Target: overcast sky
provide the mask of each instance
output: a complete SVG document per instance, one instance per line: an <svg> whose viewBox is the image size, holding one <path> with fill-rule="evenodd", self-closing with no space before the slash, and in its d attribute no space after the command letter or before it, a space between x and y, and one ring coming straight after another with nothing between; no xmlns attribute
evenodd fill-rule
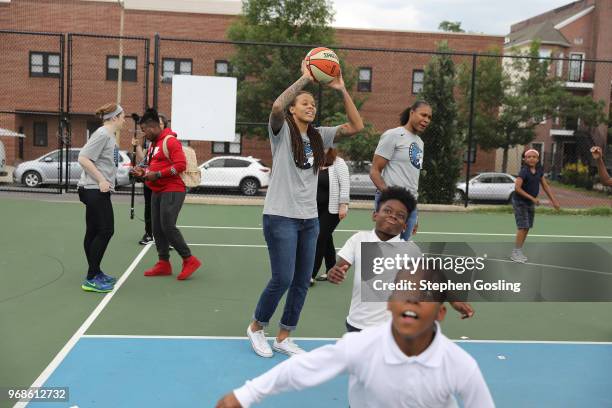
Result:
<svg viewBox="0 0 612 408"><path fill-rule="evenodd" d="M572 2L572 0L331 0L336 11L334 26L343 27L377 29L432 31L437 31L439 23L444 20L455 21L461 21L463 30L488 34L504 35L508 33L512 24Z"/></svg>

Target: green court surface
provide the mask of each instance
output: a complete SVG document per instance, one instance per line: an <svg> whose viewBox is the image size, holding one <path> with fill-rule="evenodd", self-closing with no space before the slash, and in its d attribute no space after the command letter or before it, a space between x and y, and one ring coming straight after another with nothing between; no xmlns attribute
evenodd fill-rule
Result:
<svg viewBox="0 0 612 408"><path fill-rule="evenodd" d="M108 274L125 277L111 296L83 292L80 287L87 266L82 247L84 231L84 206L76 201L59 202L2 198L0 202L1 247L0 278L0 387L22 387L31 385L74 334L84 335L243 336L260 293L270 276L268 256L261 228L261 206L185 205L179 219L184 235L194 254L203 260L203 267L187 281L178 281L172 277L145 278L141 272L156 261L155 247L143 247L136 244L143 231L142 220L129 220L129 205L115 202L115 233L103 261L103 269ZM612 342L612 303L558 303L476 303L476 317L462 321L451 309L443 325L445 334L454 339ZM481 214L420 212L417 241L514 242L514 217L509 214ZM345 332L344 321L350 302L350 282L337 286L322 281L309 291L296 336L318 338L337 338ZM612 217L538 215L528 242L594 242L612 253ZM371 211L352 209L335 234L335 247L340 247L355 230L372 228ZM175 270L180 269L179 257L174 252L172 260ZM271 323L270 334L275 330L280 312Z"/></svg>

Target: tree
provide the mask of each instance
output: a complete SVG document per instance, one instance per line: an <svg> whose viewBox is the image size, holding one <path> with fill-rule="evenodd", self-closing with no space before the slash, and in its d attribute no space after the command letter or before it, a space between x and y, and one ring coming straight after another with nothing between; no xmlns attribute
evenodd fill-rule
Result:
<svg viewBox="0 0 612 408"><path fill-rule="evenodd" d="M233 41L243 41L272 43L309 44L331 46L335 43L333 30L330 25L333 20L333 8L327 0L243 0L243 14L228 28L228 38ZM246 45L236 45L236 54L231 58L232 73L239 81L237 100L237 120L241 122L267 122L272 104L278 95L299 77L301 62L309 48L305 47ZM323 122L328 123L334 112L341 110L342 102L340 94L324 86L322 92L322 106L318 107ZM343 56L339 53L345 82L348 90L355 82L355 71L342 64ZM251 129L249 133L265 135L265 128ZM313 84L306 88L318 97L317 85Z"/></svg>
<svg viewBox="0 0 612 408"><path fill-rule="evenodd" d="M433 115L432 121L422 136L425 143L425 152L420 184L420 195L421 201L432 203L453 203L456 183L459 178L462 162L461 150L463 141L456 131L457 111L454 94L455 84L455 65L450 54L441 54L433 57L425 69L424 76L423 90L419 97L430 103ZM450 53L451 51L446 42L438 44L438 51Z"/></svg>
<svg viewBox="0 0 612 408"><path fill-rule="evenodd" d="M445 20L440 23L438 28L443 31L448 32L464 32L466 31L461 28L461 22L457 21L458 22L447 21Z"/></svg>
<svg viewBox="0 0 612 408"><path fill-rule="evenodd" d="M596 102L588 96L580 96L569 93L565 88L561 79L550 74L550 60L539 58L539 42L533 42L529 50L522 53L515 51L516 58L504 63L498 49L492 49L488 56L479 56L475 76L475 104L473 124L473 142L485 150L503 148L502 171L507 171L508 157L508 150L514 146L530 144L535 137L535 128L542 122L553 117L561 117L575 120L579 118L585 126L596 126L605 120L602 101ZM458 79L461 98L459 117L459 126L463 133L467 134L471 93L471 67L464 64L459 69Z"/></svg>

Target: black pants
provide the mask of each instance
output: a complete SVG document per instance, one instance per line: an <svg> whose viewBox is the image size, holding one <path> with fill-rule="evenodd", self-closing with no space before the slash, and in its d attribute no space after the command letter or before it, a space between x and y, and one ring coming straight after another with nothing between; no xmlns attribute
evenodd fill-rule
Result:
<svg viewBox="0 0 612 408"><path fill-rule="evenodd" d="M100 265L109 242L114 233L114 216L110 192L103 193L98 189L85 189L81 187L78 190L80 201L86 205L86 232L84 240L84 248L88 264L87 280L91 279L101 272Z"/></svg>
<svg viewBox="0 0 612 408"><path fill-rule="evenodd" d="M148 236L152 237L152 232L151 209L151 202L152 190L145 185L143 185L143 191L145 203L144 210L145 232Z"/></svg>
<svg viewBox="0 0 612 408"><path fill-rule="evenodd" d="M330 214L327 206L318 208L319 229L320 228L317 242L314 267L312 274L312 278L315 278L322 264L323 258L325 259L326 271L332 268L336 262L336 253L333 238L333 233L340 221L338 214Z"/></svg>
<svg viewBox="0 0 612 408"><path fill-rule="evenodd" d="M172 245L183 259L191 256L191 252L184 239L180 231L176 226L177 219L185 199L186 192L165 192L159 193L153 192L151 202L152 225L154 238L159 258L163 260L169 260L169 245Z"/></svg>

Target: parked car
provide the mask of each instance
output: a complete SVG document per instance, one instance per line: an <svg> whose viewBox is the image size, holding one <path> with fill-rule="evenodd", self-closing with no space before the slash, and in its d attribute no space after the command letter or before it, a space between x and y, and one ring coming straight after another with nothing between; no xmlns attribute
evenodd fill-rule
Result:
<svg viewBox="0 0 612 408"><path fill-rule="evenodd" d="M201 180L200 187L210 188L239 189L244 195L251 196L256 195L259 189L268 186L270 177L271 169L262 164L260 160L252 157L226 156L220 156L211 159L199 166L201 173Z"/></svg>
<svg viewBox="0 0 612 408"><path fill-rule="evenodd" d="M515 177L509 174L505 173L487 172L489 173L482 173L472 178L469 182L469 200L503 201L510 202L514 193ZM465 201L466 182L457 182L456 187L455 201Z"/></svg>
<svg viewBox="0 0 612 408"><path fill-rule="evenodd" d="M358 163L356 162L346 161L349 168L350 178L350 196L375 196L376 188L369 175L371 164L370 162L364 162Z"/></svg>
<svg viewBox="0 0 612 408"><path fill-rule="evenodd" d="M60 150L55 150L36 159L19 164L15 169L13 173L13 181L16 183L21 183L29 187L37 187L47 184L59 184ZM69 184L73 185L77 184L81 176L83 170L78 162L78 156L81 148L73 148L68 151ZM125 151L120 151L117 173L116 184L116 188L130 184L129 173L129 169L131 162ZM64 149L63 153L62 174L62 178L65 178L66 170L66 152Z"/></svg>

